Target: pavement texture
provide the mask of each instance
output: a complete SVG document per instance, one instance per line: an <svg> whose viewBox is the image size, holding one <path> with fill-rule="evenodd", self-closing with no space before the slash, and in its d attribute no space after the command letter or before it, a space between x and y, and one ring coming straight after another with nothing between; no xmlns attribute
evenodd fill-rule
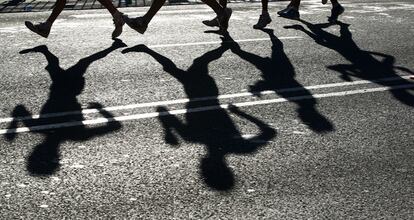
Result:
<svg viewBox="0 0 414 220"><path fill-rule="evenodd" d="M302 1L301 21L279 18L275 12L285 7L286 2L270 3L269 8L273 22L264 30L253 30L261 9L260 3L228 4L233 10L228 35L217 35L214 28L204 26L200 21L214 17L213 11L204 5L172 6L164 7L152 21L144 35L140 35L126 26L118 41L109 39L113 28L111 17L105 10L64 11L53 27L47 40L25 29L24 20L44 21L50 12L0 14L1 70L0 145L0 216L4 219L263 219L411 219L414 213L414 113L414 83L408 76L413 74L414 61L414 4L411 0L393 1L348 1L341 1L346 9L338 24L329 24L330 5L321 5L319 1ZM148 8L121 8L129 16L142 15Z"/></svg>

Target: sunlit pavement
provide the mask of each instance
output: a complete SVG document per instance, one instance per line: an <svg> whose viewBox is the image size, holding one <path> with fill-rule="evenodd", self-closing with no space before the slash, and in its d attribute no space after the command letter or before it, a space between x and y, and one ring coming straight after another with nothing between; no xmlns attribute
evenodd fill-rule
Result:
<svg viewBox="0 0 414 220"><path fill-rule="evenodd" d="M170 219L234 219L383 218L409 219L413 216L414 154L414 82L409 78L414 68L414 3L410 1L349 1L342 1L346 11L338 24L326 24L330 11L330 5L321 5L319 1L304 1L301 10L301 22L278 17L276 12L286 6L286 2L270 3L269 8L273 21L265 31L251 29L260 14L260 4L229 4L233 9L228 36L223 37L211 31L216 29L204 26L200 21L214 17L213 11L204 5L164 7L154 19L143 36L125 26L119 42L110 39L113 26L111 17L106 10L64 11L55 24L48 39L37 36L25 28L24 20L43 21L50 12L7 14L0 14L0 40L1 44L0 77L1 104L0 109L0 216L4 219L121 218ZM142 15L147 8L120 9L130 16Z"/></svg>

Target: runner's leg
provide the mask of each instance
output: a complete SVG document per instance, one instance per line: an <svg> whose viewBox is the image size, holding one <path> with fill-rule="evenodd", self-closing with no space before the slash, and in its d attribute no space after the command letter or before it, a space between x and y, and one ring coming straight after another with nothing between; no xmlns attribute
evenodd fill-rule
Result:
<svg viewBox="0 0 414 220"><path fill-rule="evenodd" d="M165 4L166 0L154 0L151 5L149 9L144 16L140 17L132 18L127 17L129 16L124 15L123 18L127 25L138 32L142 34L146 31L148 25L152 19L164 4Z"/></svg>
<svg viewBox="0 0 414 220"><path fill-rule="evenodd" d="M258 24L253 25L253 28L257 29L261 29L263 28L272 21L268 12L268 0L261 0L262 8L262 12L257 23Z"/></svg>
<svg viewBox="0 0 414 220"><path fill-rule="evenodd" d="M51 14L46 21L47 22L42 22L38 24L33 24L33 23L29 21L25 21L25 24L28 29L37 34L43 37L47 38L50 32L50 30L54 22L57 18L64 8L66 4L66 0L57 0L56 4L55 5Z"/></svg>
<svg viewBox="0 0 414 220"><path fill-rule="evenodd" d="M53 9L51 14L47 20L46 23L49 23L50 25L51 26L60 14L64 8L64 7L66 4L66 0L57 0L57 1Z"/></svg>
<svg viewBox="0 0 414 220"><path fill-rule="evenodd" d="M110 0L98 0L111 14L113 18L113 20L115 27L114 31L112 33L112 38L115 38L121 35L123 28L123 26L125 23L122 17L123 14L117 10L117 9L112 3Z"/></svg>

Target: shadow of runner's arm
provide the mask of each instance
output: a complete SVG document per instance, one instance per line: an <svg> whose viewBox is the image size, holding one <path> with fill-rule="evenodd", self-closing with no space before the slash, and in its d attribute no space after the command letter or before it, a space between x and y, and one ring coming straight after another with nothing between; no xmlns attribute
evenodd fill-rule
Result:
<svg viewBox="0 0 414 220"><path fill-rule="evenodd" d="M93 108L97 109L102 116L108 120L104 125L97 127L90 128L86 129L85 130L82 134L79 139L86 140L96 136L101 136L114 131L119 130L122 126L120 122L114 119L114 115L104 109L102 105L98 103L90 103L89 108Z"/></svg>
<svg viewBox="0 0 414 220"><path fill-rule="evenodd" d="M223 41L222 45L223 44L228 45L230 49L233 53L237 55L244 60L248 61L250 63L260 70L263 70L264 67L263 66L267 64L265 63L267 60L267 59L252 53L245 51L241 49L239 44L238 43L234 41L230 43L227 41Z"/></svg>
<svg viewBox="0 0 414 220"><path fill-rule="evenodd" d="M191 71L190 69L194 69L207 68L208 64L215 60L219 59L223 54L225 52L230 48L222 44L223 45L219 47L210 51L195 59L194 59L193 63L189 69L189 72Z"/></svg>
<svg viewBox="0 0 414 220"><path fill-rule="evenodd" d="M173 130L173 129L183 138L187 140L188 132L189 132L185 124L184 124L175 116L170 114L168 109L164 106L160 106L156 108L158 113L159 113L159 117L158 118L161 124L164 129L164 138L166 142L167 143L173 145L178 145L179 143L178 138L174 135Z"/></svg>
<svg viewBox="0 0 414 220"><path fill-rule="evenodd" d="M341 78L346 81L351 81L353 80L349 77L352 76L356 76L361 73L360 72L355 66L356 65L348 64L337 64L335 65L327 66L327 68L332 70L336 71L341 74L340 77Z"/></svg>
<svg viewBox="0 0 414 220"><path fill-rule="evenodd" d="M110 53L117 49L128 46L121 41L122 40L116 39L115 39L113 43L110 47L96 53L84 58L80 59L77 64L70 68L73 70L76 69L77 72L81 73L85 73L87 68L94 62L105 57Z"/></svg>
<svg viewBox="0 0 414 220"><path fill-rule="evenodd" d="M13 141L15 138L17 134L15 131L16 131L18 124L19 121L23 122L24 126L29 127L33 125L34 123L29 120L20 120L17 118L31 116L31 114L26 108L24 105L19 104L13 109L12 116L13 119L9 124L7 128L7 132L10 132L5 134L5 137L7 141Z"/></svg>
<svg viewBox="0 0 414 220"><path fill-rule="evenodd" d="M399 66L394 66L394 68L407 73L410 74L414 74L414 72L409 69L405 67Z"/></svg>
<svg viewBox="0 0 414 220"><path fill-rule="evenodd" d="M272 128L271 127L260 120L242 111L237 107L233 105L232 105L230 106L229 107L229 111L243 118L244 118L253 123L260 129L260 134L246 140L244 139L243 138L244 142L245 146L241 148L237 148L232 152L239 153L243 153L256 151L257 147L264 145L270 140L276 136L276 130ZM246 141L249 143L245 143Z"/></svg>
<svg viewBox="0 0 414 220"><path fill-rule="evenodd" d="M177 67L173 61L172 61L168 58L162 55L147 47L146 45L141 44L124 50L123 49L122 53L137 52L142 52L147 54L153 57L156 61L162 65L164 71L168 72L171 75L176 78L181 78L184 71L178 68Z"/></svg>
<svg viewBox="0 0 414 220"><path fill-rule="evenodd" d="M50 76L53 82L55 80L57 76L55 75L63 71L64 70L60 67L59 60L53 53L51 53L47 47L48 46L42 45L40 46L38 46L31 49L27 49L19 52L21 53L19 54L24 54L33 52L37 52L42 53L45 57L48 63L46 67L45 68L49 73Z"/></svg>

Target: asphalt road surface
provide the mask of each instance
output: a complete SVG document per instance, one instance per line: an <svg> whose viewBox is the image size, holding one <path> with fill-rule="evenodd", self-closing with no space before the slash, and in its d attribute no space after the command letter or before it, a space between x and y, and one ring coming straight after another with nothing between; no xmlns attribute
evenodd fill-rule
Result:
<svg viewBox="0 0 414 220"><path fill-rule="evenodd" d="M71 219L100 218L131 219L291 219L326 218L411 219L414 214L414 82L408 77L414 70L414 3L410 0L392 1L342 0L346 11L338 24L326 23L331 7L316 1L304 1L301 10L302 21L283 19L276 15L288 2L270 3L269 8L273 21L266 30L252 30L260 12L260 3L230 4L234 11L230 21L229 36L220 36L200 21L214 17L213 11L204 5L174 6L164 7L155 18L143 36L126 26L118 41L111 40L112 20L106 10L72 11L62 13L47 40L38 36L24 28L24 20L43 21L50 12L9 14L0 15L1 58L0 63L0 215L2 219ZM121 9L131 16L142 15L147 8Z"/></svg>

